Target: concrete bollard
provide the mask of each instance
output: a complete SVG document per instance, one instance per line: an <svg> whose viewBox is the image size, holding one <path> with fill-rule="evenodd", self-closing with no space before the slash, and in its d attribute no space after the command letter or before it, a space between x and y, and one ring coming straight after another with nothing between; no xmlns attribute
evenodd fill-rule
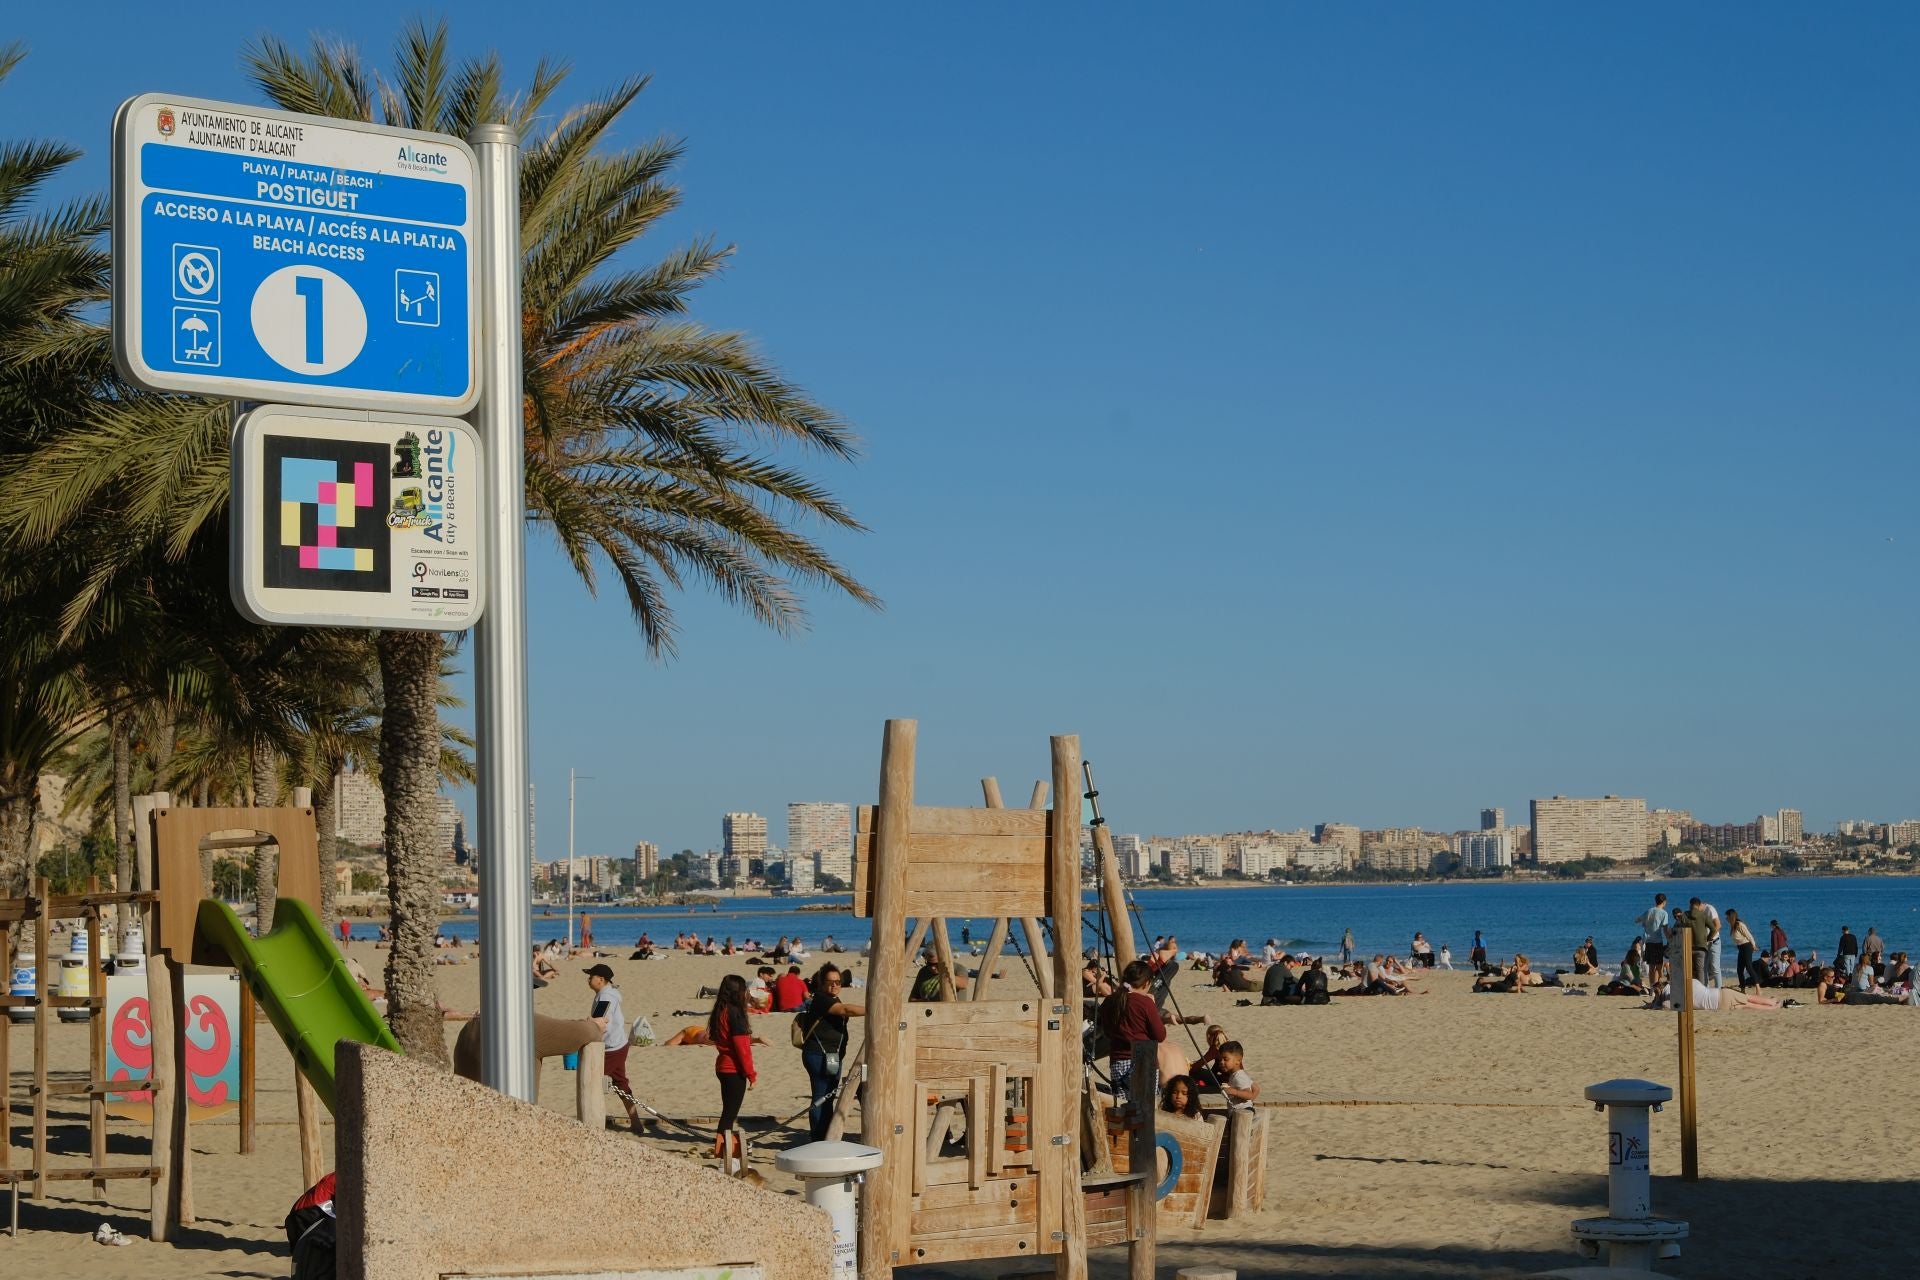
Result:
<svg viewBox="0 0 1920 1280"><path fill-rule="evenodd" d="M604 1059L605 1047L602 1042L596 1041L580 1049L576 1080L578 1120L592 1130L604 1130L607 1113L604 1087Z"/></svg>
<svg viewBox="0 0 1920 1280"><path fill-rule="evenodd" d="M1583 1255L1596 1258L1604 1247L1610 1268L1649 1270L1657 1258L1679 1256L1678 1241L1689 1235L1689 1223L1653 1216L1651 1208L1650 1152L1650 1115L1673 1097L1671 1088L1641 1079L1615 1079L1586 1087L1585 1097L1608 1114L1609 1136L1608 1197L1609 1217L1577 1219L1571 1227Z"/></svg>
<svg viewBox="0 0 1920 1280"><path fill-rule="evenodd" d="M864 1173L881 1165L884 1154L878 1149L845 1141L822 1141L804 1145L776 1154L775 1167L803 1179L807 1203L828 1213L834 1229L834 1250L831 1280L849 1280L858 1274L858 1186L864 1179Z"/></svg>

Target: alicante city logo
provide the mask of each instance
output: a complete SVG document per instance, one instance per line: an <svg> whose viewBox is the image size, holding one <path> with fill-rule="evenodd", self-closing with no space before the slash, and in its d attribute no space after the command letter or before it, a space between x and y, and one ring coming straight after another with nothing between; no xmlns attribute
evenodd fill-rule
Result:
<svg viewBox="0 0 1920 1280"><path fill-rule="evenodd" d="M174 111L171 107L163 106L158 108L156 118L157 130L162 137L169 138L173 136L176 128L176 119Z"/></svg>

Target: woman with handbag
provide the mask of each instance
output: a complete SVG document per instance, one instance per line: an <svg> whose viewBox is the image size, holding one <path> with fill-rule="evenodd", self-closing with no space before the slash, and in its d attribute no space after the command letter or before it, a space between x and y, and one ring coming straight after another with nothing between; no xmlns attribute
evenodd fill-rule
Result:
<svg viewBox="0 0 1920 1280"><path fill-rule="evenodd" d="M865 1015L864 1005L846 1003L840 999L843 971L831 963L822 966L814 976L812 1000L795 1018L793 1036L802 1053L802 1059L810 1080L810 1133L813 1141L825 1140L832 1115L834 1096L840 1081L844 1054L849 1041L848 1018Z"/></svg>

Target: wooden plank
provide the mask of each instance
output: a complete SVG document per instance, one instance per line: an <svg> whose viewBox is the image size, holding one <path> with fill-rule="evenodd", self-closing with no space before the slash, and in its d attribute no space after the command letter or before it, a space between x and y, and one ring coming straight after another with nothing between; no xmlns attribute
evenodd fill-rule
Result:
<svg viewBox="0 0 1920 1280"><path fill-rule="evenodd" d="M1025 1028L1029 1032L1035 1031L1037 1024L1035 1020L1047 1006L1032 998L1022 999L999 999L950 1003L926 1002L915 1003L910 1011L915 1022L924 1030L936 1035L942 1028L977 1027L998 1023Z"/></svg>
<svg viewBox="0 0 1920 1280"><path fill-rule="evenodd" d="M909 852L914 868L942 867L986 861L999 865L1010 866L1030 863L1037 867L1044 861L1047 846L1045 835L1032 833L967 835L912 833L909 838ZM862 835L855 838L854 853L857 861L870 857L872 835Z"/></svg>
<svg viewBox="0 0 1920 1280"><path fill-rule="evenodd" d="M920 1111L921 1121L917 1126L917 1140L914 1146L913 1193L918 1198L926 1191L928 1167L938 1158L939 1143L943 1142L950 1111L950 1104L943 1103L929 1113L922 1104ZM924 1098L929 1090L928 1082L916 1080L914 1087L916 1098Z"/></svg>
<svg viewBox="0 0 1920 1280"><path fill-rule="evenodd" d="M913 1242L917 1247L929 1240L947 1239L988 1230L1018 1230L1022 1234L1031 1233L1038 1211L1031 1197L1002 1196L989 1202L938 1209L920 1209L913 1216Z"/></svg>
<svg viewBox="0 0 1920 1280"><path fill-rule="evenodd" d="M967 1128L966 1143L969 1171L969 1185L978 1190L985 1185L992 1142L992 1126L987 1120L987 1080L976 1075L969 1082L967 1098Z"/></svg>
<svg viewBox="0 0 1920 1280"><path fill-rule="evenodd" d="M170 977L173 1032L169 1074L178 1082L172 1105L172 1121L175 1131L172 1146L172 1190L170 1210L177 1226L191 1226L195 1221L192 1151L188 1126L188 1098L185 1086L188 1079L187 1057L189 1046L187 1032L186 967L184 961L167 965ZM154 1068L156 1073L160 1072L162 1061L156 1041Z"/></svg>
<svg viewBox="0 0 1920 1280"><path fill-rule="evenodd" d="M1053 1138L1065 1131L1060 1086L1062 1043L1059 1037L1042 1033L1038 1037L1038 1059L1030 1093L1030 1118L1029 1139L1038 1187L1038 1237L1043 1252L1055 1252L1054 1233L1061 1231L1064 1214L1062 1203L1067 1187L1066 1148L1053 1142ZM1080 1056L1076 1050L1072 1058L1077 1071Z"/></svg>
<svg viewBox="0 0 1920 1280"><path fill-rule="evenodd" d="M1047 830L1043 809L1008 809L995 807L947 806L917 806L912 807L909 831L914 836L995 836L1018 835L1044 836ZM876 806L859 806L856 811L856 835L869 835L876 830Z"/></svg>
<svg viewBox="0 0 1920 1280"><path fill-rule="evenodd" d="M991 1180L986 1187L976 1190L962 1181L958 1183L931 1185L922 1196L918 1212L924 1212L955 1207L996 1203L1004 1199L1033 1200L1036 1180L1030 1175L1011 1178Z"/></svg>
<svg viewBox="0 0 1920 1280"><path fill-rule="evenodd" d="M1008 1109L1008 1069L1004 1062L996 1062L989 1065L985 1122L987 1126L988 1166L990 1173L997 1176L1003 1173L1007 1163L1006 1133Z"/></svg>
<svg viewBox="0 0 1920 1280"><path fill-rule="evenodd" d="M1021 1256L1036 1256L1041 1252L1038 1232L1022 1229L991 1228L980 1234L969 1233L935 1236L915 1244L911 1250L902 1254L899 1265L936 1263Z"/></svg>
<svg viewBox="0 0 1920 1280"><path fill-rule="evenodd" d="M975 1002L980 1002L991 985L993 972L1001 957L1008 933L1008 919L1003 916L995 918L986 948L981 957L972 997Z"/></svg>
<svg viewBox="0 0 1920 1280"><path fill-rule="evenodd" d="M903 906L907 914L938 916L949 918L986 918L998 916L1020 916L1040 912L1046 899L1041 883L1023 881L1015 886L1003 881L972 889L911 889L905 895Z"/></svg>

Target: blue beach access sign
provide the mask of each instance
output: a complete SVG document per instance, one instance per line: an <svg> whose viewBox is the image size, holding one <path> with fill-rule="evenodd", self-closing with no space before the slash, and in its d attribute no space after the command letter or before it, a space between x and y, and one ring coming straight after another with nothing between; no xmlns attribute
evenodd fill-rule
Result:
<svg viewBox="0 0 1920 1280"><path fill-rule="evenodd" d="M452 137L151 93L125 102L115 120L114 334L116 356L125 377L152 390L399 412L458 414L472 407L478 393L473 153Z"/></svg>

